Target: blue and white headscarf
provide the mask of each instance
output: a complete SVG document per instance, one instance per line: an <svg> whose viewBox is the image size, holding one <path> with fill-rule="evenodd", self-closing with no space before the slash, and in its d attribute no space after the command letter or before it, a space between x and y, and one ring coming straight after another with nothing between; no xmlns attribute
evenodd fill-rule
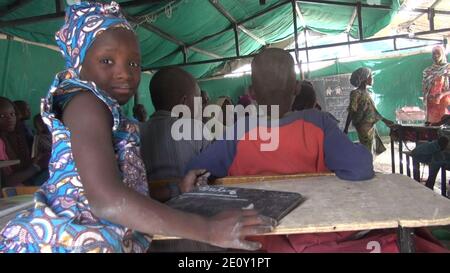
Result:
<svg viewBox="0 0 450 273"><path fill-rule="evenodd" d="M114 1L108 4L89 2L84 2L67 7L66 12L65 23L55 36L56 41L65 59L66 69L73 69L75 74L79 75L83 61L86 55L87 51L94 41L96 37L104 31L110 28L121 27L133 31L132 27L120 12L120 6Z"/></svg>

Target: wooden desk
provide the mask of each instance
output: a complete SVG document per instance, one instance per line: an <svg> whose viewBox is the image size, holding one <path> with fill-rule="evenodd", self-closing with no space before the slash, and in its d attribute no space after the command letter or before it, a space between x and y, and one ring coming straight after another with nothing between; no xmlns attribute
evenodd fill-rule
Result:
<svg viewBox="0 0 450 273"><path fill-rule="evenodd" d="M0 168L2 168L11 166L15 165L20 164L20 160L0 160ZM2 187L2 175L0 172L0 190ZM2 197L1 193L0 192L0 197Z"/></svg>
<svg viewBox="0 0 450 273"><path fill-rule="evenodd" d="M6 167L14 165L20 164L20 160L0 160L0 168Z"/></svg>
<svg viewBox="0 0 450 273"><path fill-rule="evenodd" d="M297 180L310 177L329 176L335 176L335 174L331 172L325 172L323 173L304 173L288 175L260 175L244 176L240 176L226 177L217 179L212 183L215 185L230 185L250 183L273 181Z"/></svg>
<svg viewBox="0 0 450 273"><path fill-rule="evenodd" d="M331 172L324 172L322 173L303 173L287 175L261 175L239 176L225 177L217 179L212 182L213 185L230 185L246 183L252 183L266 181L301 179L309 177L326 176L335 176L335 174ZM151 192L154 189L162 186L169 183L176 183L181 179L167 179L165 180L160 180L150 181L149 186Z"/></svg>
<svg viewBox="0 0 450 273"><path fill-rule="evenodd" d="M450 225L450 200L436 194L410 178L399 174L377 174L375 178L369 181L353 182L341 180L332 176L306 178L299 180L283 180L233 185L236 187L240 187L297 192L306 197L306 201L281 220L276 229L268 234L285 234L351 231L373 229L398 228L400 235L401 249L404 253L414 251L411 247L410 229L416 227ZM168 239L170 238L155 235L155 239Z"/></svg>
<svg viewBox="0 0 450 273"><path fill-rule="evenodd" d="M15 217L16 214L21 211L30 208L34 205L34 199L33 195L19 195L14 197L4 198L0 198L0 231L6 225L8 221Z"/></svg>
<svg viewBox="0 0 450 273"><path fill-rule="evenodd" d="M395 173L395 145L394 147L395 142L398 142L399 150L398 154L399 158L399 173L403 175L403 143L408 141L412 142L425 141L429 141L437 139L440 128L439 126L427 126L405 125L396 125L390 129L391 149L391 155L392 169L392 173ZM407 159L407 173L409 177L410 175L409 162Z"/></svg>

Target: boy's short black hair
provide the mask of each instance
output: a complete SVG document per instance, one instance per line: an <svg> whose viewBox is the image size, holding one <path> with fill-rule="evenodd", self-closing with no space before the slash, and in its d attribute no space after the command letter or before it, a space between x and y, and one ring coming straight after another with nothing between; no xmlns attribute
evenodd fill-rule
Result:
<svg viewBox="0 0 450 273"><path fill-rule="evenodd" d="M152 102L156 110L165 110L170 111L172 107L179 103L181 97L187 94L190 90L195 89L196 82L194 78L187 72L180 68L176 67L169 68L164 68L155 73L150 82L149 86Z"/></svg>
<svg viewBox="0 0 450 273"><path fill-rule="evenodd" d="M441 136L440 138L439 136L438 143L441 149L442 150L446 149L447 145L448 145L449 139L445 136Z"/></svg>
<svg viewBox="0 0 450 273"><path fill-rule="evenodd" d="M300 92L296 97L293 104L292 109L292 110L296 111L295 110L299 111L301 110L314 108L317 100L315 91L313 86L311 82L307 81L302 81L301 84Z"/></svg>

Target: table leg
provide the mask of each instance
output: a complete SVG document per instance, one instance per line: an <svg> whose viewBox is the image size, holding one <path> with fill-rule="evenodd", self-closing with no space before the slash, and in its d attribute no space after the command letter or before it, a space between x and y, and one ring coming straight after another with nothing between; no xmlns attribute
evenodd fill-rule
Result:
<svg viewBox="0 0 450 273"><path fill-rule="evenodd" d="M402 141L400 138L399 143L399 173L402 174L403 174L403 156L402 148L403 144L402 146Z"/></svg>
<svg viewBox="0 0 450 273"><path fill-rule="evenodd" d="M420 163L417 161L413 159L413 178L418 182L420 182Z"/></svg>
<svg viewBox="0 0 450 273"><path fill-rule="evenodd" d="M447 168L443 167L441 169L441 195L445 197L446 197L447 193L446 186L447 182L446 177L446 169Z"/></svg>
<svg viewBox="0 0 450 273"><path fill-rule="evenodd" d="M395 173L395 155L394 151L395 151L394 147L394 143L395 143L393 139L392 138L391 136L391 159L392 169L392 173Z"/></svg>
<svg viewBox="0 0 450 273"><path fill-rule="evenodd" d="M407 170L406 170L408 178L409 177L411 177L410 164L411 157L408 155L406 155L406 166Z"/></svg>
<svg viewBox="0 0 450 273"><path fill-rule="evenodd" d="M414 253L415 251L415 246L412 237L414 233L413 228L406 228L399 226L397 231L398 235L398 243L400 248L400 252L403 253Z"/></svg>

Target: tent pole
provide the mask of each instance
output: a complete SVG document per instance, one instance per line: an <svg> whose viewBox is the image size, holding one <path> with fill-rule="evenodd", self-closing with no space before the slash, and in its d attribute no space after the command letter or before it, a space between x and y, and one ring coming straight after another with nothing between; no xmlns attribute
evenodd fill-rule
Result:
<svg viewBox="0 0 450 273"><path fill-rule="evenodd" d="M306 58L307 64L307 73L306 75L308 79L309 77L310 69L309 64L310 62L308 48L308 38L307 31L308 31L305 27L304 31L305 47Z"/></svg>
<svg viewBox="0 0 450 273"><path fill-rule="evenodd" d="M274 5L243 20L237 23L238 26L242 25L247 22L261 16L266 14L271 11L285 5L286 4L291 2L291 0L287 0L282 2L281 2ZM193 46L195 45L203 42L217 36L229 31L232 30L233 26L230 26L223 30L213 34L204 37L196 41L195 41L188 45L188 47ZM1 22L0 25L1 27Z"/></svg>
<svg viewBox="0 0 450 273"><path fill-rule="evenodd" d="M9 5L4 9L0 11L0 17L1 17L9 13L13 12L23 6L27 4L33 0L16 0L15 2Z"/></svg>
<svg viewBox="0 0 450 273"><path fill-rule="evenodd" d="M238 30L237 24L234 24L233 26L235 42L235 46L236 56L239 57L240 55L239 39Z"/></svg>
<svg viewBox="0 0 450 273"><path fill-rule="evenodd" d="M396 38L404 38L409 39L409 34L401 34L397 35L382 37L364 39L363 41L359 41L359 40L347 42L335 43L324 45L312 46L308 47L308 50L327 48L341 46L379 41L390 40ZM154 70L159 69L163 67L168 67L189 65L193 65L211 63L220 62L239 59L252 58L257 54L251 54L249 55L245 55L238 57L230 57L218 59L209 60L194 62L183 64L176 64L164 66L144 68L143 71ZM434 34L446 32L450 32L450 28L442 28L444 29L439 29L432 31L428 31L418 32L413 35L418 36ZM298 51L306 50L306 48L299 48ZM291 49L287 52L294 52L296 49Z"/></svg>
<svg viewBox="0 0 450 273"><path fill-rule="evenodd" d="M63 11L61 3L61 0L55 0L55 8L56 12L58 12Z"/></svg>
<svg viewBox="0 0 450 273"><path fill-rule="evenodd" d="M244 33L255 41L264 46L266 45L266 44L265 40L259 37L255 34L246 28L241 24L242 25L239 25L236 19L216 0L209 0L210 4L214 6L214 8L220 12L222 16L226 18L233 26L233 28L237 28L236 27Z"/></svg>
<svg viewBox="0 0 450 273"><path fill-rule="evenodd" d="M298 45L298 39L297 20L296 3L294 0L290 3L292 4L293 20L294 31L295 47L294 52L295 50L295 59L300 71L302 70L301 65L299 60Z"/></svg>
<svg viewBox="0 0 450 273"><path fill-rule="evenodd" d="M351 44L350 43L346 46L348 46L348 56L351 56ZM347 33L347 42L350 42L350 35L351 34Z"/></svg>
<svg viewBox="0 0 450 273"><path fill-rule="evenodd" d="M361 42L364 38L363 31L362 12L362 9L361 2L358 1L357 4L357 15L358 21L359 39Z"/></svg>
<svg viewBox="0 0 450 273"><path fill-rule="evenodd" d="M351 6L355 7L358 5L354 3L342 2L333 1L319 0L296 0L299 2L309 3L318 4L332 5L343 6ZM365 8L369 8L383 10L391 10L391 7L387 5L379 5L361 4L361 6Z"/></svg>
<svg viewBox="0 0 450 273"><path fill-rule="evenodd" d="M430 8L428 9L428 13L429 27L431 31L433 31L435 27L434 21L435 13L434 8Z"/></svg>
<svg viewBox="0 0 450 273"><path fill-rule="evenodd" d="M182 47L183 59L183 63L187 63L187 47L185 46Z"/></svg>

